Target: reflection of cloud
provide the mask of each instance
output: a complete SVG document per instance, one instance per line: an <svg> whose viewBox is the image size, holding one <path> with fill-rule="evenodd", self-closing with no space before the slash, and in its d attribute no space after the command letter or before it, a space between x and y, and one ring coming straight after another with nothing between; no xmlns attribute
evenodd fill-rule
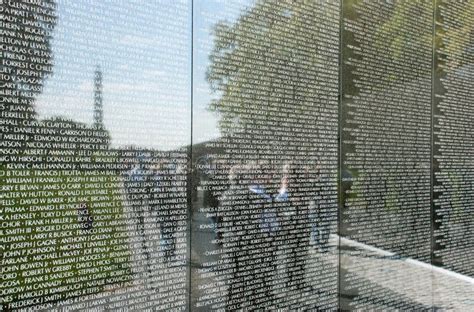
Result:
<svg viewBox="0 0 474 312"><path fill-rule="evenodd" d="M155 38L143 37L140 36L127 34L128 35L123 36L119 39L119 43L124 45L133 46L141 45L143 46L147 46L151 45L156 44L157 40Z"/></svg>
<svg viewBox="0 0 474 312"><path fill-rule="evenodd" d="M198 143L206 141L217 138L221 136L220 132L218 128L218 120L217 115L213 113L202 109L196 109L193 114L193 143Z"/></svg>
<svg viewBox="0 0 474 312"><path fill-rule="evenodd" d="M104 82L103 89L104 101L103 105L105 126L111 133L113 146L119 146L132 145L150 148L165 149L171 149L189 144L191 131L190 130L191 123L190 116L191 103L188 88L175 84L169 85L170 79L143 78L143 76L150 76L157 77L166 73L159 70L145 70L137 79L126 81L113 76ZM61 115L76 121L92 124L93 118L93 95L94 87L92 79L86 79L62 88L57 88L48 89L38 97L36 104L37 110L41 119Z"/></svg>
<svg viewBox="0 0 474 312"><path fill-rule="evenodd" d="M141 83L137 82L131 83L119 83L121 82L114 83L109 83L106 85L104 85L104 93L108 95L112 94L113 93L136 92L142 92L149 93L150 90L159 91L155 88L158 87L156 83L149 82L145 83Z"/></svg>
<svg viewBox="0 0 474 312"><path fill-rule="evenodd" d="M123 63L119 65L118 64L117 70L122 71L130 71L130 67L128 63Z"/></svg>
<svg viewBox="0 0 474 312"><path fill-rule="evenodd" d="M92 80L86 80L84 81L83 81L79 84L78 89L79 90L83 92L90 92L88 93L92 94L94 88Z"/></svg>
<svg viewBox="0 0 474 312"><path fill-rule="evenodd" d="M77 88L59 89L47 90L37 98L35 105L37 111L42 118L48 118L59 115L71 118L76 121L88 123L92 122L93 110L93 92L92 94L93 87L92 82L82 82Z"/></svg>
<svg viewBox="0 0 474 312"><path fill-rule="evenodd" d="M111 10L99 0L93 9L85 1L61 1L57 8L62 14L55 32L54 43L54 74L45 83L44 91L35 102L40 119L60 115L89 124L93 124L94 90L94 72L96 65L100 65L103 72L103 102L104 122L111 135L113 146L128 145L161 148L174 148L190 142L191 111L190 86L191 77L190 64L191 57L190 4L189 0L156 0L145 3L141 1L118 1ZM106 14L102 13L101 8L107 9Z"/></svg>
<svg viewBox="0 0 474 312"><path fill-rule="evenodd" d="M144 78L155 78L162 77L166 75L166 72L162 70L154 69L147 69L149 70L144 70L141 76Z"/></svg>
<svg viewBox="0 0 474 312"><path fill-rule="evenodd" d="M174 88L165 82L155 81L138 81L128 82L130 83L120 82L114 82L103 85L103 92L105 101L104 106L107 107L107 101L115 103L122 103L131 106L131 102L135 105L140 104L150 107L168 106L171 104L182 106L189 101L189 96L187 90L178 88Z"/></svg>

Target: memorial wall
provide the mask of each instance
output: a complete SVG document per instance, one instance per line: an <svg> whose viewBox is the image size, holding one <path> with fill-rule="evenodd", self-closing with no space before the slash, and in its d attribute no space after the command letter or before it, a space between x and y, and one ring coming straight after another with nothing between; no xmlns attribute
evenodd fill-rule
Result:
<svg viewBox="0 0 474 312"><path fill-rule="evenodd" d="M303 1L251 0L108 1L0 0L0 192L0 311L145 310L149 311L378 310L474 310L474 275L474 122L472 84L474 77L474 3L470 1L403 1L325 0Z"/></svg>
<svg viewBox="0 0 474 312"><path fill-rule="evenodd" d="M348 4L343 13L342 29L343 43L342 49L341 152L341 179L342 197L340 234L348 239L393 252L399 256L430 262L431 240L430 204L431 186L430 166L431 162L431 105L432 27L433 5L428 1L417 1L392 3L387 1L369 1ZM393 292L391 274L382 269L386 266L384 261L367 261L373 251L363 250L345 252L346 243L342 241L342 262L348 264L341 272L341 293L352 296L348 306L354 309L366 309L368 304L371 308L380 309L387 307L404 310L422 309L430 306L430 301L420 300L416 303ZM431 287L430 276L402 273L406 283L424 286L416 290L418 297L430 294ZM369 273L367 267L372 269Z"/></svg>

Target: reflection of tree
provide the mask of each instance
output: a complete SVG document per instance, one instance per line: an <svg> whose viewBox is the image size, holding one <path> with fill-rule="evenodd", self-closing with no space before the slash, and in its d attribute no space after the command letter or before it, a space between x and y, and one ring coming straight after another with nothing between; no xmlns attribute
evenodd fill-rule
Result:
<svg viewBox="0 0 474 312"><path fill-rule="evenodd" d="M427 5L423 2L415 1L394 1L391 8L389 8L391 14L389 20L384 20L381 15L374 18L374 14L370 15L371 21L377 23L372 32L367 29L363 35L367 39L366 44L369 43L368 49L374 49L381 62L384 59L388 59L401 67L409 64L415 68L425 61L423 53L416 53L425 49L427 46L431 46L432 40L432 32L416 25L432 25L432 12L433 6ZM408 73L400 71L391 71L389 75L376 76L379 82L405 83L419 77L417 72L413 70L413 77ZM431 71L427 70L424 75L430 75ZM429 20L422 20L429 17Z"/></svg>
<svg viewBox="0 0 474 312"><path fill-rule="evenodd" d="M267 115L270 107L262 108L264 101L259 95L271 95L284 88L288 94L295 90L296 95L308 96L297 89L304 84L296 76L299 72L302 78L315 73L315 67L321 44L324 40L323 15L324 6L320 4L268 0L258 2L256 6L245 12L234 25L222 21L215 28L215 45L210 58L211 62L207 77L214 91L220 95L219 99L213 102L210 108L222 114L221 128L230 131L228 122L235 120L243 124L247 123L245 112L258 110ZM389 19L377 12L370 12L370 27L359 33L364 42L364 48L384 59L389 59L400 64L419 64L423 55L415 52L431 44L433 39L432 32L425 31L420 27L410 27L424 23L432 24L433 6L420 1L394 1L390 4L381 5L380 9L390 9ZM462 51L466 48L460 38L459 33L469 35L472 23L469 18L474 7L470 2L459 7L460 13L456 15L460 20L460 27L449 31L450 39L447 43L451 50ZM343 5L344 16L354 19L370 8L367 1L357 0L344 0ZM389 76L374 77L377 81L384 80L398 82L415 77L395 77L391 72ZM344 47L354 45L355 39L345 34ZM314 49L305 51L302 44ZM290 105L296 103L290 99Z"/></svg>
<svg viewBox="0 0 474 312"><path fill-rule="evenodd" d="M2 28L2 36L5 36L7 51L4 51L4 59L2 63L2 72L4 72L2 84L2 93L11 95L4 104L4 111L20 111L25 112L25 119L32 120L36 115L33 105L35 97L42 92L44 79L52 73L52 67L53 63L51 45L52 34L56 24L56 4L54 0L43 0L41 6L31 3L11 1L2 1L2 12L4 19L9 21L10 27Z"/></svg>
<svg viewBox="0 0 474 312"><path fill-rule="evenodd" d="M220 128L225 135L238 135L248 140L248 145L252 144L256 153L285 151L296 150L295 144L303 145L308 133L304 134L303 128L314 133L317 121L315 115L331 117L322 107L333 100L321 91L322 83L331 90L337 89L337 72L331 72L336 70L337 60L324 49L330 45L328 36L337 36L337 17L331 15L335 8L312 3L277 1L258 1L255 6L242 14L234 24L220 23L215 26L215 45L210 57L211 63L207 73L207 79L218 98L211 103L210 109L220 114Z"/></svg>
<svg viewBox="0 0 474 312"><path fill-rule="evenodd" d="M39 3L7 1L2 5L2 13L9 22L1 34L5 36L4 59L2 63L3 80L1 85L2 93L9 96L3 97L2 110L6 112L4 116L6 124L10 126L6 132L7 134L24 133L21 128L48 128L47 123L62 124L66 130L80 132L80 130L94 130L93 128L61 117L56 117L48 120L38 121L34 105L35 98L42 92L45 79L53 73L53 56L51 48L51 43L53 32L57 22L56 2L52 0L46 0ZM102 114L99 119L101 132L95 131L94 136L101 137L103 141L90 149L95 150L107 148L110 140L109 134L102 126ZM95 94L95 110L101 113L102 99L101 93L102 75L99 68L95 75L100 77L95 82L99 87ZM17 151L17 155L23 153L28 141L34 141L34 135L25 135L20 141L17 136L4 138L21 144L21 150ZM76 143L77 147L71 148L77 152L82 147ZM85 133L76 137L87 137ZM26 131L25 133L31 133L31 129ZM67 135L63 140L68 141Z"/></svg>
<svg viewBox="0 0 474 312"><path fill-rule="evenodd" d="M444 0L439 0L436 18L436 39L437 49L435 55L436 74L434 83L435 93L435 129L439 128L434 137L435 144L434 149L435 156L433 166L435 171L434 188L434 218L433 222L435 237L434 263L467 275L473 275L472 254L473 246L470 234L474 226L472 215L472 183L473 179L472 152L472 122L473 118L471 104L473 95L472 87L474 55L473 51L474 43L474 22L471 17L474 12L474 3L470 1L453 2Z"/></svg>
<svg viewBox="0 0 474 312"><path fill-rule="evenodd" d="M362 34L367 40L372 42L373 48L378 49L381 57L396 60L401 64L411 64L415 66L421 62L413 52L422 49L427 44L434 44L437 49L443 49L456 57L449 62L448 67L455 68L466 65L465 57L469 55L470 44L464 39L472 37L472 31L474 27L474 22L471 17L474 13L474 3L470 1L460 1L455 4L450 1L442 0L432 0L432 5L427 5L427 1L391 1L391 18L385 19L375 12L370 13L370 24L375 26L372 32L366 28ZM432 32L420 32L418 27L407 27L407 25L433 24L433 10L436 9L437 20L442 20L441 10L448 6L451 15L456 17L456 26L445 29L438 27L434 39ZM356 18L360 12L366 10L368 1L358 0L343 0L343 13L350 18ZM345 48L353 43L353 38L344 37ZM386 79L390 79L395 82L403 77L387 76Z"/></svg>
<svg viewBox="0 0 474 312"><path fill-rule="evenodd" d="M339 5L335 2L261 0L240 15L234 23L219 22L214 29L214 46L211 52L207 78L215 97L208 107L220 116L219 124L222 135L222 154L215 155L217 168L222 169L202 180L202 184L210 186L214 184L224 185L228 183L227 191L210 195L221 195L216 217L218 228L222 233L229 230L224 212L231 201L235 211L249 210L253 218L278 219L283 229L279 234L298 237L292 242L281 242L287 252L287 259L296 259L293 251L298 250L298 260L303 261L309 248L310 224L318 221L318 230L326 234L333 230L336 218L337 199L336 186L337 164L338 74ZM277 198L284 187L287 199L271 204L271 210L261 207L253 194L257 190L267 199ZM241 237L260 237L260 230L251 231L253 225L245 226ZM317 305L333 305L336 293L332 293ZM294 271L305 271L294 260L287 268L293 267ZM284 211L294 212L293 216L282 217ZM332 274L334 268L328 268L326 274ZM314 278L324 280L322 274ZM326 240L320 235L321 245ZM310 213L310 208L319 211ZM224 180L226 173L230 181ZM224 239L234 235L223 235ZM320 287L331 287L330 283ZM315 205L316 192L319 196ZM239 259L234 259L239 267ZM316 220L317 216L325 221Z"/></svg>
<svg viewBox="0 0 474 312"><path fill-rule="evenodd" d="M455 25L450 25L450 27L437 27L436 38L436 46L444 50L444 52L450 56L446 63L446 69L455 69L472 63L473 55L472 50L473 46L472 42L474 26L474 21L472 17L474 13L474 2L470 1L460 1L455 4L449 1L443 0L438 1L437 19L442 22L444 17L449 20L455 18ZM449 15L450 16L442 15L448 12L445 8L449 8Z"/></svg>
<svg viewBox="0 0 474 312"><path fill-rule="evenodd" d="M84 264L84 256L94 253L108 264L100 267L90 268L109 273L102 274L100 286L110 282L111 274L122 269L123 281L129 280L127 264L115 259L109 248L103 248L99 253L92 248L77 243L89 240L95 244L103 244L91 236L91 230L104 227L105 222L93 219L102 213L100 220L104 220L104 211L111 215L105 219L122 219L122 202L111 194L121 192L115 171L106 171L100 159L101 153L108 154L110 135L102 126L100 117L95 127L61 117L38 120L34 105L35 98L42 92L44 80L53 72L53 57L50 43L56 23L56 3L52 0L38 1L2 1L3 22L2 27L2 83L0 87L2 94L2 126L1 140L13 146L10 150L2 149L0 188L4 191L2 197L8 198L8 207L2 207L2 218L9 220L21 220L21 222L8 222L2 234L2 251L0 261L11 274L7 283L0 286L3 295L0 302L5 310L32 304L31 291L50 286L52 281L57 288L51 290L50 297L38 298L39 302L65 299L74 296L61 289L71 282L71 277L82 281L77 289L90 291L91 287L86 284L98 277L88 276L75 266L64 269L64 274L53 273L53 268L66 263L71 256ZM53 234L55 238L44 252L34 241L50 242ZM31 269L41 265L43 270L36 278L30 278ZM56 225L53 233L43 234L41 227L50 224ZM121 230L119 222L107 227L111 234ZM96 92L96 110L101 108L101 94ZM83 169L94 165L99 169L93 175L91 170ZM93 181L102 181L94 188L90 188ZM104 206L116 207L107 212ZM15 242L21 242L21 248L14 246ZM128 256L128 250L124 247L124 256ZM107 245L111 246L111 239L106 239ZM102 286L93 290L93 292L101 291ZM25 254L29 257L18 257Z"/></svg>
<svg viewBox="0 0 474 312"><path fill-rule="evenodd" d="M314 197L318 189L324 189L324 207L329 213L331 221L335 218L336 203L338 92L339 57L337 52L339 38L340 6L335 2L264 0L257 3L242 13L234 23L220 22L214 28L214 44L206 77L215 96L208 109L218 113L220 129L224 136L222 147L227 155L226 162L232 160L233 164L260 163L265 173L271 173L274 191L279 187L283 165L290 162L300 170L314 172L316 167L321 168L317 178L300 175L298 182L300 188L307 191L301 195L299 205L306 206L305 201Z"/></svg>
<svg viewBox="0 0 474 312"><path fill-rule="evenodd" d="M346 170L351 172L351 178L344 181L341 189L351 191L344 194L343 221L340 228L342 234L363 242L404 255L429 259L429 233L430 155L430 127L433 32L433 5L428 1L370 1L348 0L343 2L343 27L342 87L343 91L342 116L343 141L342 160Z"/></svg>

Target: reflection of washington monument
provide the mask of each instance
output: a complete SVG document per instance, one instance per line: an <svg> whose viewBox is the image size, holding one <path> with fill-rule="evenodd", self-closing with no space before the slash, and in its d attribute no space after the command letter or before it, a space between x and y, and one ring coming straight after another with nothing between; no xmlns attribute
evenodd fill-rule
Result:
<svg viewBox="0 0 474 312"><path fill-rule="evenodd" d="M94 75L94 118L93 116L94 122L94 127L97 128L103 128L103 108L102 85L102 73L100 67L101 66L97 66Z"/></svg>

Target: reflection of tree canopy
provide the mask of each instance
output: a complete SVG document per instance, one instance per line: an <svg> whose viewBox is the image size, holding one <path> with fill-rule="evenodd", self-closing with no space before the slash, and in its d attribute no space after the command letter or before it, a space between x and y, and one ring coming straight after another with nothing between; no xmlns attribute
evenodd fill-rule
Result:
<svg viewBox="0 0 474 312"><path fill-rule="evenodd" d="M103 260L106 265L101 265L101 277L87 275L79 267L69 265L60 272L51 268L61 266L74 256L76 262L86 263L84 257L90 255L93 249L77 243L89 241L97 243L97 239L90 236L95 227L99 228L107 225L109 233L123 232L122 223L123 215L121 199L113 195L123 192L115 170L104 170L106 166L113 167L118 161L108 153L110 137L108 131L61 117L37 120L34 104L35 98L42 92L44 80L53 72L53 57L50 43L56 23L56 3L52 0L36 1L3 1L1 9L2 31L2 82L1 87L2 99L1 103L3 132L0 136L7 143L15 143L10 150L2 149L0 185L2 196L7 199L3 215L5 220L22 220L17 223L6 223L2 232L2 247L4 252L0 253L0 263L9 266L7 281L1 287L0 310L9 310L34 304L67 299L77 296L77 292L70 292L65 288L73 279L81 280L77 288L82 294L99 292L120 270L128 267L126 258L118 261L110 248L95 252L95 256ZM46 241L41 225L54 224L54 240ZM40 301L31 300L31 291L35 289L40 294L45 293L46 286L50 288L50 296L42 297ZM105 224L104 205L118 207L105 218L115 221L112 225ZM31 278L31 268L44 267ZM121 271L123 281L131 279L127 272ZM91 183L103 180L104 184L91 188ZM34 243L42 239L46 244L39 246ZM98 287L93 287L89 284L99 280ZM126 246L123 251L125 257L130 254ZM107 238L107 245L112 246L114 242ZM100 221L93 218L101 214ZM41 246L48 246L48 250L43 250Z"/></svg>
<svg viewBox="0 0 474 312"><path fill-rule="evenodd" d="M4 24L2 33L5 37L5 43L2 47L4 58L2 62L3 82L1 86L4 101L2 109L7 113L4 117L6 125L12 126L5 133L14 133L24 127L34 127L47 128L48 122L57 122L63 124L66 129L83 129L94 130L85 125L59 117L48 120L34 121L37 117L34 105L35 98L42 92L45 79L53 73L53 55L51 44L54 29L57 22L56 9L57 5L54 0L46 0L38 2L27 2L5 1L2 7L3 20L8 21ZM110 139L109 133L105 129L93 134L93 136L100 136L101 144L94 145L94 150L106 148ZM19 142L22 150L29 145L25 142L33 140L33 136L26 136ZM60 138L66 143L67 136ZM13 125L17 128L14 132Z"/></svg>
<svg viewBox="0 0 474 312"><path fill-rule="evenodd" d="M369 29L364 29L363 36L367 43L371 42L381 57L396 60L402 64L412 64L416 66L421 60L416 58L416 51L434 43L437 49L441 48L448 52L451 56L456 55L455 59L450 60L449 67L458 67L464 65L461 56L465 58L469 53L470 44L465 38L471 38L474 27L474 22L471 17L474 13L474 1L465 1L433 0L429 1L384 1L382 5L390 10L390 19L383 19L377 11L370 11L369 18L366 22L374 25L372 34ZM359 0L345 0L343 4L343 10L348 17L355 18L366 9L368 3L373 6L374 2ZM436 35L433 40L432 26L434 22L432 11L436 9L436 20L441 23L447 11L443 7L449 7L449 12L457 21L456 26L447 28L437 27ZM416 25L426 24L430 26L430 31L418 31ZM351 38L344 38L345 42L350 43ZM392 80L402 78L393 76Z"/></svg>
<svg viewBox="0 0 474 312"><path fill-rule="evenodd" d="M250 141L258 142L257 137L267 142L286 140L304 142L303 128L312 131L318 125L317 115L329 121L333 116L325 116L320 107L332 100L329 95L338 89L337 61L334 57L340 48L338 44L340 20L338 14L341 10L337 5L318 2L264 0L242 13L235 23L221 22L214 27L215 41L210 57L211 64L208 69L207 78L216 97L210 105L210 109L219 113L221 131L226 135L245 133ZM359 18L363 24L370 23L360 34L353 35L343 34L344 46L363 44L365 49L374 59L369 62L382 63L387 58L402 68L408 64L420 64L425 56L421 51L432 44L432 31L422 31L424 27L413 27L421 22L432 26L433 6L420 1L395 1L391 4L380 5L380 10L389 10L388 18L376 12L364 13L375 4L357 0L344 1L344 17ZM374 84L383 81L388 84L419 79L420 71L389 70L373 74ZM426 76L431 77L431 71L426 71ZM288 145L283 147L288 150L292 147ZM349 57L354 55L344 53Z"/></svg>
<svg viewBox="0 0 474 312"><path fill-rule="evenodd" d="M28 2L8 1L3 1L2 8L3 20L9 22L4 25L2 34L7 42L3 47L4 59L2 63L3 70L9 77L2 85L2 93L12 95L5 104L5 111L17 110L26 111L29 119L33 119L35 115L33 104L35 96L42 92L43 83L45 78L52 73L53 60L50 41L52 37L52 33L56 24L56 4L54 0L43 0L40 5Z"/></svg>
<svg viewBox="0 0 474 312"><path fill-rule="evenodd" d="M439 2L439 8L437 12L437 19L442 21L445 17L451 20L456 20L454 27L451 24L449 28L444 28L438 27L436 35L436 43L437 47L441 47L449 54L450 58L447 63L447 68L457 68L472 63L474 54L472 53L473 41L474 19L472 19L474 12L474 1L459 1L455 2L443 0ZM445 7L449 7L449 10L443 9Z"/></svg>
<svg viewBox="0 0 474 312"><path fill-rule="evenodd" d="M433 5L426 1L371 1L349 0L344 2L343 12L346 19L356 20L358 27L352 29L344 23L343 43L344 63L353 58L360 58L358 47L363 49L369 68L376 66L378 70L374 68L369 79L374 86L406 83L418 79L420 75L420 65L430 61L423 52L428 47L432 47ZM431 70L422 69L425 76L430 78ZM344 71L343 78L350 79L350 74ZM354 45L357 49L351 49ZM384 69L384 65L389 66ZM406 71L409 66L410 70Z"/></svg>
<svg viewBox="0 0 474 312"><path fill-rule="evenodd" d="M312 129L315 134L316 121L315 116L322 116L329 113L322 110L321 106L337 105L334 99L321 92L321 87L329 88L332 92L337 92L337 57L328 50L334 45L332 38L338 36L338 6L327 4L323 5L315 2L292 2L271 0L260 1L253 7L242 14L234 24L222 22L215 26L215 45L210 57L211 63L207 73L207 79L218 98L211 103L210 109L221 114L220 127L225 136L234 133L246 134L251 143L258 144L258 138L266 143L258 149L265 149L274 142L279 142L284 150L292 149L291 143L299 142L300 147L306 141Z"/></svg>
<svg viewBox="0 0 474 312"><path fill-rule="evenodd" d="M215 28L215 45L210 57L211 63L207 76L212 88L221 97L210 105L212 109L222 114L221 127L226 130L230 126L225 123L236 119L243 124L247 123L248 114L253 112L252 119L264 119L271 115L269 111L291 107L293 113L306 111L305 105L297 105L312 96L317 97L309 79L322 72L325 64L322 48L329 35L339 27L338 16L330 16L329 6L318 2L282 1L259 1L253 8L242 14L235 24L219 23ZM433 8L418 1L394 1L390 19L386 20L379 15L372 14L369 22L375 25L372 29L364 29L361 39L370 46L365 48L376 50L380 57L395 59L402 63L416 63L418 59L413 59L414 52L431 43L432 34L427 32L420 33L406 26L418 24L420 16L427 16L425 11ZM355 17L365 9L363 1L351 0L344 2L345 15ZM337 42L332 42L333 53L337 53ZM355 38L344 38L353 41ZM280 102L275 99L281 97ZM329 24L333 29L328 29Z"/></svg>

